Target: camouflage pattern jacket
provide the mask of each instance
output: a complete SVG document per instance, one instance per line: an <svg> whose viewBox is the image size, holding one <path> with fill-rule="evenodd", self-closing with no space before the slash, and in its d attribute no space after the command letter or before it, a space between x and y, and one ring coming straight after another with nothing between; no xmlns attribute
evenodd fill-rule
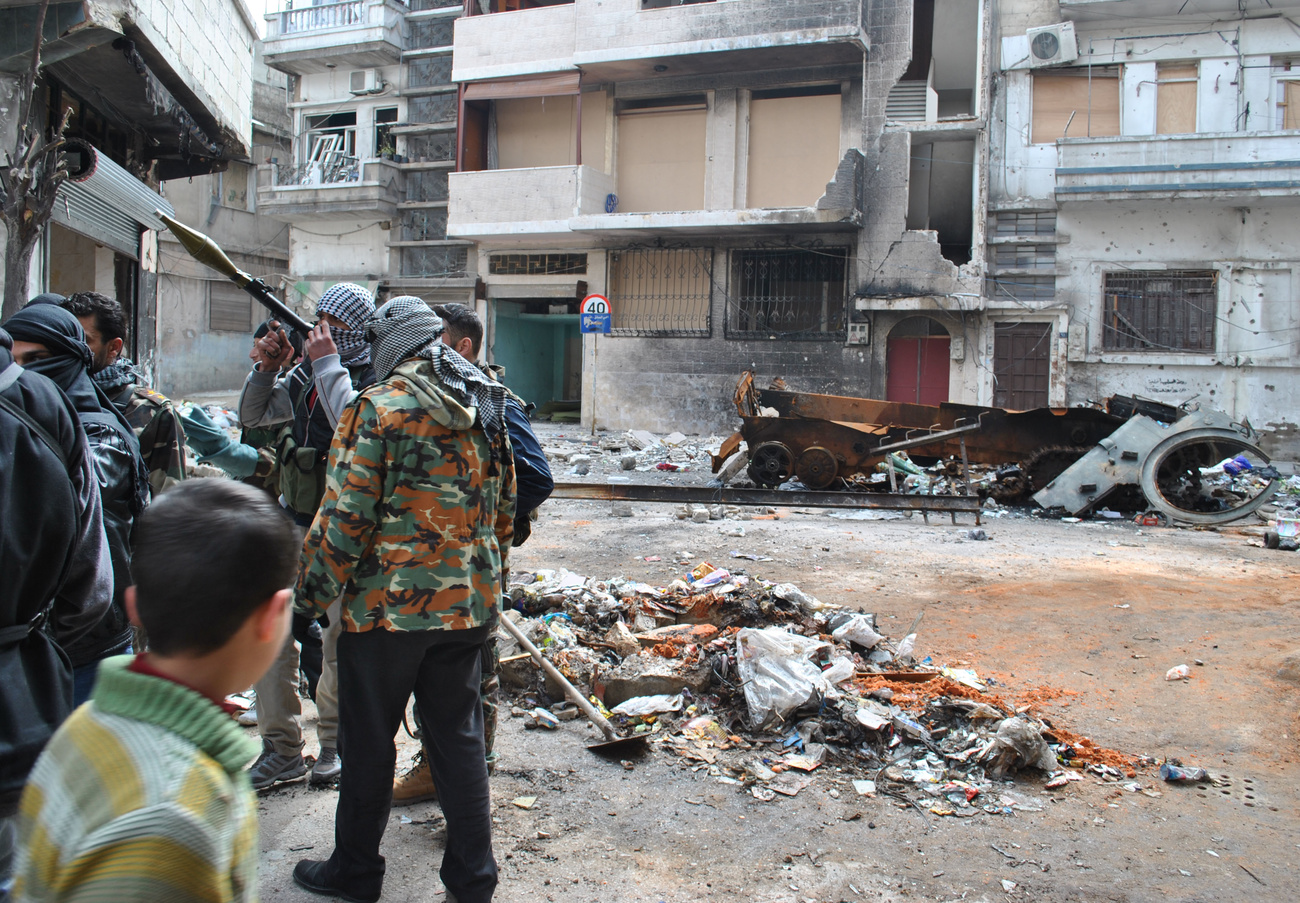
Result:
<svg viewBox="0 0 1300 903"><path fill-rule="evenodd" d="M116 390L108 390L111 400L131 426L139 442L141 454L149 473L150 496L154 497L184 479L186 474L185 433L178 414L168 398L147 387L133 383Z"/></svg>
<svg viewBox="0 0 1300 903"><path fill-rule="evenodd" d="M343 413L330 449L325 494L306 539L295 598L298 612L315 619L341 591L343 630L361 632L379 628L395 631L474 628L487 624L497 602L501 570L507 567L515 506L515 474L507 439L497 475L490 475L489 444L472 407L464 406L436 377L429 361L413 359L402 362L386 380L365 389Z"/></svg>

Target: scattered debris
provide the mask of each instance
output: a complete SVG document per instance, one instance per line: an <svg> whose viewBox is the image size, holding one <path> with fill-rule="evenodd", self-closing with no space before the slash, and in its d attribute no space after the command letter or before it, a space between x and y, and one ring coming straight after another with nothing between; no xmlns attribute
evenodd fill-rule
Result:
<svg viewBox="0 0 1300 903"><path fill-rule="evenodd" d="M927 816L961 817L1043 811L1039 803L1017 797L1002 782L1027 769L1043 772L1050 788L1081 780L1086 771L1105 784L1132 778L1141 760L1100 747L1032 714L1035 706L1078 694L1049 688L1027 691L1008 702L996 681L984 679L964 661L945 667L926 657L914 663L921 618L914 620L901 641L882 634L874 616L825 602L790 583L777 584L710 564L682 551L683 574L664 587L618 577L600 581L562 569L512 574L509 619L565 679L575 684L624 736L647 738L652 748L676 755L685 769L701 770L762 802L795 795L818 781L850 781L858 796L889 796ZM520 655L516 640L502 636L503 684L523 697L521 712L534 719L564 696L564 690Z"/></svg>

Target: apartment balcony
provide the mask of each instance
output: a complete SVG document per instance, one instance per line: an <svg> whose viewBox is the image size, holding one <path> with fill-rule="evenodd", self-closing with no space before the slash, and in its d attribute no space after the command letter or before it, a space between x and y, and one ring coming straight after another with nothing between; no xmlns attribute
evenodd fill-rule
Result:
<svg viewBox="0 0 1300 903"><path fill-rule="evenodd" d="M1058 165L1056 171L1056 195L1058 202L1101 201L1143 199L1189 199L1244 200L1274 197L1295 197L1300 186L1300 145L1295 132L1258 133L1229 133L1062 139L1058 143Z"/></svg>
<svg viewBox="0 0 1300 903"><path fill-rule="evenodd" d="M263 164L257 167L257 198L258 212L284 222L344 220L363 217L372 220L393 219L398 213L398 204L404 199L401 165L387 159L347 160L340 165L326 168L319 163L291 166Z"/></svg>
<svg viewBox="0 0 1300 903"><path fill-rule="evenodd" d="M453 238L499 241L514 236L531 241L563 238L572 236L571 220L604 212L606 200L615 190L614 178L599 170L583 164L545 167L450 173L447 235Z"/></svg>
<svg viewBox="0 0 1300 903"><path fill-rule="evenodd" d="M777 0L724 0L665 6L654 0L576 0L572 3L458 18L455 28L453 80L460 82L538 74L581 68L587 82L606 82L714 74L725 72L860 63L869 45L864 26L867 0L807 0L798 4Z"/></svg>
<svg viewBox="0 0 1300 903"><path fill-rule="evenodd" d="M405 41L407 4L398 0L348 0L310 5L309 0L287 0L285 10L266 14L265 60L271 67L295 74L322 73L336 68L356 70L381 67L399 62Z"/></svg>

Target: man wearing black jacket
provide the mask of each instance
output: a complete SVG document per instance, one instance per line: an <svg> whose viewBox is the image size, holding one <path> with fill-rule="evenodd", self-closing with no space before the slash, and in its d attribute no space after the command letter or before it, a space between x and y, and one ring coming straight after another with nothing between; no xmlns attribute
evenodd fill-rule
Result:
<svg viewBox="0 0 1300 903"><path fill-rule="evenodd" d="M74 407L50 380L13 364L11 336L0 331L0 469L0 574L0 658L0 764L0 898L8 891L13 837L12 823L25 779L46 741L72 706L72 667L57 645L77 640L99 624L112 603L113 581L95 465Z"/></svg>

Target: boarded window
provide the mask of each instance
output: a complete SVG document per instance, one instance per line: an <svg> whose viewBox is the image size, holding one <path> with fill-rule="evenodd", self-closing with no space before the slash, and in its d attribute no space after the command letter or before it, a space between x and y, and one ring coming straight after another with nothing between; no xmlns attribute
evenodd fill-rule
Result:
<svg viewBox="0 0 1300 903"><path fill-rule="evenodd" d="M620 111L617 122L617 191L619 212L643 212L700 210L704 208L706 110L685 106L646 108Z"/></svg>
<svg viewBox="0 0 1300 903"><path fill-rule="evenodd" d="M841 337L845 334L845 306L848 269L848 250L844 248L745 250L732 252L728 313L728 335L738 337L772 337L818 339Z"/></svg>
<svg viewBox="0 0 1300 903"><path fill-rule="evenodd" d="M1284 80L1278 82L1280 127L1284 129L1300 129L1300 80Z"/></svg>
<svg viewBox="0 0 1300 903"><path fill-rule="evenodd" d="M1014 410L1028 410L1047 406L1049 397L1051 334L1051 324L1035 323L997 323L995 327L994 354L994 406Z"/></svg>
<svg viewBox="0 0 1300 903"><path fill-rule="evenodd" d="M1048 244L1032 244L1022 245L1000 244L994 246L993 259L994 266L1000 269L1053 269L1055 265L1055 246Z"/></svg>
<svg viewBox="0 0 1300 903"><path fill-rule="evenodd" d="M1055 298L1056 276L1024 275L1010 275L986 280L986 293L991 301L1010 301L1020 303L1039 301L1051 301Z"/></svg>
<svg viewBox="0 0 1300 903"><path fill-rule="evenodd" d="M1181 134L1194 133L1197 128L1197 88L1198 68L1196 63L1176 63L1158 65L1157 104L1157 120L1156 133L1161 134Z"/></svg>
<svg viewBox="0 0 1300 903"><path fill-rule="evenodd" d="M214 331L222 331L246 333L252 329L252 298L246 292L232 284L221 282L211 282L209 286L209 330Z"/></svg>
<svg viewBox="0 0 1300 903"><path fill-rule="evenodd" d="M505 169L569 165L573 164L576 156L577 114L574 97L570 95L495 100L499 167Z"/></svg>
<svg viewBox="0 0 1300 903"><path fill-rule="evenodd" d="M833 178L840 160L839 147L841 109L839 85L829 89L801 89L800 93L778 92L754 92L750 103L747 207L755 208L810 207L824 194L827 183Z"/></svg>
<svg viewBox="0 0 1300 903"><path fill-rule="evenodd" d="M1031 143L1052 143L1064 137L1083 137L1114 136L1120 134L1120 82L1118 69L1093 68L1090 75L1088 70L1070 70L1050 73L1040 72L1033 75Z"/></svg>
<svg viewBox="0 0 1300 903"><path fill-rule="evenodd" d="M635 249L610 251L608 258L608 295L612 312L612 333L625 335L710 335L710 311L713 253L711 249L684 248L680 249Z"/></svg>
<svg viewBox="0 0 1300 903"><path fill-rule="evenodd" d="M1107 350L1212 352L1214 348L1218 276L1217 271L1171 271L1106 273L1104 277L1103 347Z"/></svg>
<svg viewBox="0 0 1300 903"><path fill-rule="evenodd" d="M219 205L239 210L249 210L249 191L251 167L247 164L231 161L226 171L213 176L212 181L215 199Z"/></svg>
<svg viewBox="0 0 1300 903"><path fill-rule="evenodd" d="M997 212L994 218L993 227L993 235L998 237L1021 236L1054 236L1056 231L1056 211L1027 212L1023 211Z"/></svg>

